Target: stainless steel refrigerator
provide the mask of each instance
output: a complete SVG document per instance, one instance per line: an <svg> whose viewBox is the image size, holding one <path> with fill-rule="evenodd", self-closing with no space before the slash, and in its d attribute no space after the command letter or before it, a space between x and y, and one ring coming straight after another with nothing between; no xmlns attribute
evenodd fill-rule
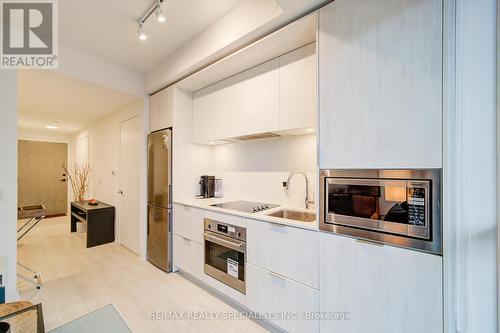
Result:
<svg viewBox="0 0 500 333"><path fill-rule="evenodd" d="M152 133L148 137L148 215L147 238L147 260L164 271L171 272L172 268L172 164L172 130L168 129Z"/></svg>

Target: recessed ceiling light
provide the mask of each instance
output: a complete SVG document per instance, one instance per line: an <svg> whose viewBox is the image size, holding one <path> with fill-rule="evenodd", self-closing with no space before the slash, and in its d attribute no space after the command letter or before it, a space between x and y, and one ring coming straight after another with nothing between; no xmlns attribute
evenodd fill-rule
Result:
<svg viewBox="0 0 500 333"><path fill-rule="evenodd" d="M55 130L59 129L58 123L55 121L53 121L49 123L44 126L45 128Z"/></svg>

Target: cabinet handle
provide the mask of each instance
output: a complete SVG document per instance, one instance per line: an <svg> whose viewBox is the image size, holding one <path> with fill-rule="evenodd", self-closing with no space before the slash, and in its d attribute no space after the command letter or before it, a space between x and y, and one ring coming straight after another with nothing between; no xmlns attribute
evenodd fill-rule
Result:
<svg viewBox="0 0 500 333"><path fill-rule="evenodd" d="M357 242L365 244L372 245L380 247L384 247L384 244L382 243L377 242L373 241L366 240L362 239L356 239Z"/></svg>
<svg viewBox="0 0 500 333"><path fill-rule="evenodd" d="M286 277L282 275L271 271L270 274L274 277L282 280L286 280Z"/></svg>

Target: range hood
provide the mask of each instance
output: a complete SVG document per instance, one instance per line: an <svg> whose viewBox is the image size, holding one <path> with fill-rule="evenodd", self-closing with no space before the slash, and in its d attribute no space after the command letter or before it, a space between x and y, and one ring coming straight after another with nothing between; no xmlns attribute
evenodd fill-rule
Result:
<svg viewBox="0 0 500 333"><path fill-rule="evenodd" d="M262 139L270 138L281 137L281 135L275 133L269 132L264 132L266 133L261 133L248 135L236 137L235 136L234 140L241 141L248 141Z"/></svg>

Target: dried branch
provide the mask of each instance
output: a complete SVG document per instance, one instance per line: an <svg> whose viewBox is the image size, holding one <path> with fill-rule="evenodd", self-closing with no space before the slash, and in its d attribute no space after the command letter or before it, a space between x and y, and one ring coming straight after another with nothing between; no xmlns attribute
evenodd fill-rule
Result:
<svg viewBox="0 0 500 333"><path fill-rule="evenodd" d="M75 163L71 171L66 165L62 166L64 171L67 175L76 201L83 201L86 192L87 192L91 174L92 172L92 168L90 163L86 163L82 164Z"/></svg>

